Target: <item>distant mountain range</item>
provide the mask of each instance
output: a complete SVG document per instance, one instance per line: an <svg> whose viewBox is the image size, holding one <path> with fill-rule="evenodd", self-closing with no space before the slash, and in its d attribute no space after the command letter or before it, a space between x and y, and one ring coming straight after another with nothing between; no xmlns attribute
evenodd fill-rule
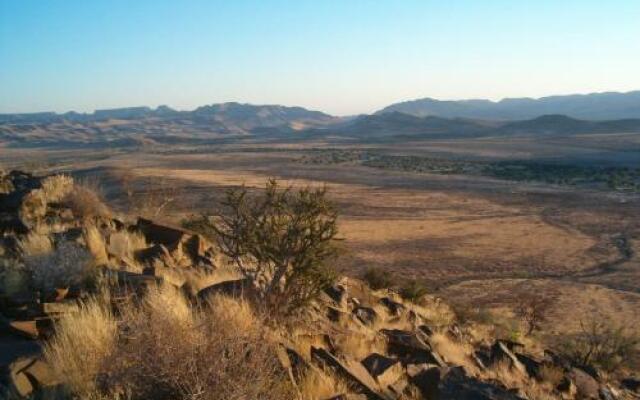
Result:
<svg viewBox="0 0 640 400"><path fill-rule="evenodd" d="M342 124L319 129L305 131L308 135L323 136L332 136L355 139L361 141L381 139L390 139L397 140L401 138L412 139L516 136L555 137L588 134L640 133L640 119L629 119L596 121L580 120L562 115L545 115L532 119L517 121L495 121L458 118L446 118L430 116L420 117L399 112L388 112L384 113L362 116Z"/></svg>
<svg viewBox="0 0 640 400"><path fill-rule="evenodd" d="M84 123L103 122L111 120L158 120L171 121L190 120L196 123L213 125L223 130L240 131L249 131L256 127L277 127L290 125L294 128L300 129L334 121L336 118L318 111L312 111L299 107L288 107L277 105L255 105L230 102L203 106L191 111L178 111L166 106L160 106L155 109L147 107L133 107L101 110L97 110L92 113L84 113L70 112L59 114L51 112L16 114L0 114L0 123L18 124L23 123Z"/></svg>
<svg viewBox="0 0 640 400"><path fill-rule="evenodd" d="M178 111L163 105L155 109L147 107L134 107L95 111L91 113L62 113L0 114L0 145L21 146L131 146L158 144L198 143L239 138L255 138L261 140L286 140L294 137L300 140L333 137L356 141L419 139L438 138L529 135L563 136L581 134L640 133L640 91L623 94L617 93L549 97L537 100L527 99L510 99L495 103L484 100L474 100L454 102L426 99L392 105L374 114L355 117L337 117L299 107L229 103L206 105L191 111ZM598 119L602 116L616 116Z"/></svg>
<svg viewBox="0 0 640 400"><path fill-rule="evenodd" d="M517 120L530 119L549 114L560 114L579 119L592 120L605 120L635 118L640 118L640 90L625 93L611 92L580 95L553 96L536 99L528 98L509 98L496 102L488 100L473 100L445 101L426 98L392 104L377 112L378 114L396 111L420 117L431 116L450 118L464 118L498 120Z"/></svg>

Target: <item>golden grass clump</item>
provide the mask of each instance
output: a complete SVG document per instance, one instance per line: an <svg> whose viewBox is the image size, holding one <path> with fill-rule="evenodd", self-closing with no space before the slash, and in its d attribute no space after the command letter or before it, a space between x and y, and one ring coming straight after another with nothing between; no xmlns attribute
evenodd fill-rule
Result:
<svg viewBox="0 0 640 400"><path fill-rule="evenodd" d="M103 236L99 230L96 226L91 224L86 226L83 230L83 234L86 245L88 250L93 257L97 265L105 265L108 261L108 256L106 250L106 244Z"/></svg>
<svg viewBox="0 0 640 400"><path fill-rule="evenodd" d="M41 189L44 195L44 197L47 203L59 202L61 200L74 188L74 181L71 176L63 174L55 175L44 178L41 183Z"/></svg>
<svg viewBox="0 0 640 400"><path fill-rule="evenodd" d="M145 237L141 233L135 232L130 232L123 230L112 234L109 236L107 248L108 253L121 259L134 260L136 251L144 249L148 247Z"/></svg>
<svg viewBox="0 0 640 400"><path fill-rule="evenodd" d="M373 332L369 333L351 332L346 332L335 337L335 343L338 353L348 356L357 360L362 360L372 353L378 353L382 354L386 353L386 340L382 337Z"/></svg>
<svg viewBox="0 0 640 400"><path fill-rule="evenodd" d="M45 235L39 234L35 232L31 232L19 240L18 245L21 252L24 257L39 256L53 252L53 245L49 237Z"/></svg>
<svg viewBox="0 0 640 400"><path fill-rule="evenodd" d="M444 357L448 363L458 366L462 366L473 375L477 374L479 372L478 368L468 355L473 351L468 345L452 340L445 334L436 332L429 338L429 342L437 353Z"/></svg>
<svg viewBox="0 0 640 400"><path fill-rule="evenodd" d="M314 369L310 369L303 377L298 386L301 400L321 400L333 398L349 391L349 387L345 381L337 376L331 370L321 371Z"/></svg>
<svg viewBox="0 0 640 400"><path fill-rule="evenodd" d="M51 366L58 379L66 384L71 391L81 395L88 394L96 389L96 378L102 367L107 356L114 350L117 337L117 322L110 310L107 302L99 298L93 298L81 305L79 312L66 314L61 317L56 326L56 334L50 342L46 344L44 352L46 360Z"/></svg>
<svg viewBox="0 0 640 400"><path fill-rule="evenodd" d="M133 312L125 322L132 334L121 341L118 351L109 363L111 367L107 374L110 384L129 388L134 398L225 399L259 398L272 399L291 398L291 390L286 373L278 361L274 345L268 341L261 324L246 301L215 296L209 304L198 310L192 310L177 289L165 287L150 291L141 309Z"/></svg>
<svg viewBox="0 0 640 400"><path fill-rule="evenodd" d="M86 220L98 217L109 217L112 213L102 200L97 188L89 186L85 184L75 184L72 189L67 192L63 200L65 204L72 212L75 217L84 220Z"/></svg>

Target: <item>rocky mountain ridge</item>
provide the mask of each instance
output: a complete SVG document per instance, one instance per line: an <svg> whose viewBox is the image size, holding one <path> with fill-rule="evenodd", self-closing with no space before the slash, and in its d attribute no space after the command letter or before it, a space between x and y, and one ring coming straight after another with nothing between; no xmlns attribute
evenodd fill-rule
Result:
<svg viewBox="0 0 640 400"><path fill-rule="evenodd" d="M497 120L521 120L534 118L549 114L562 114L576 119L601 120L640 118L640 91L632 91L624 93L614 92L595 93L580 95L563 95L543 97L538 99L528 98L508 98L495 102L488 100L469 100L447 101L426 98L396 103L379 110L378 114L396 111L418 116L436 116L448 118L471 118Z"/></svg>

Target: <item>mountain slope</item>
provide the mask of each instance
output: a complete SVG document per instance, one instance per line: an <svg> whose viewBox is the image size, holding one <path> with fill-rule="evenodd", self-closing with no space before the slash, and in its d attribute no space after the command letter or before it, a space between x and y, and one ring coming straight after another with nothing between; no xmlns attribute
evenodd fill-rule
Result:
<svg viewBox="0 0 640 400"><path fill-rule="evenodd" d="M580 120L562 115L545 115L532 119L516 121L493 121L473 119L429 117L421 117L395 112L362 116L343 124L308 131L308 135L343 137L363 141L385 139L391 139L398 140L402 139L453 138L504 136L553 136L557 137L584 134L591 134L640 133L640 119L597 121Z"/></svg>
<svg viewBox="0 0 640 400"><path fill-rule="evenodd" d="M580 95L552 96L537 99L527 98L509 98L496 102L484 100L443 101L427 98L397 103L387 106L376 113L384 113L396 111L419 116L437 116L451 118L472 118L514 120L528 119L549 114L561 114L580 119L594 120L640 118L640 90L624 93L611 92Z"/></svg>

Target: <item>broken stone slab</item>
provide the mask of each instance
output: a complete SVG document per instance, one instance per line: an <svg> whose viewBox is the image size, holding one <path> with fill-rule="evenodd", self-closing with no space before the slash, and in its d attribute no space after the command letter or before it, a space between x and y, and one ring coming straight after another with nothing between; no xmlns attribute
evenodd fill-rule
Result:
<svg viewBox="0 0 640 400"><path fill-rule="evenodd" d="M380 304L384 305L387 309L391 315L398 316L405 310L405 306L404 305L400 303L395 301L389 297L384 297L379 300Z"/></svg>
<svg viewBox="0 0 640 400"><path fill-rule="evenodd" d="M185 237L189 235L188 233L181 229L180 229L158 224L150 220L143 218L138 218L136 225L133 226L132 229L140 232L144 235L148 243L157 243L165 245L167 248L174 247L176 243L179 243L186 239Z"/></svg>
<svg viewBox="0 0 640 400"><path fill-rule="evenodd" d="M51 302L41 303L41 309L44 314L57 314L74 313L79 311L79 306L77 301L71 300L73 301Z"/></svg>
<svg viewBox="0 0 640 400"><path fill-rule="evenodd" d="M277 349L277 355L281 364L288 372L289 376L293 383L296 387L301 382L311 369L317 369L307 362L299 353L283 344L280 344Z"/></svg>
<svg viewBox="0 0 640 400"><path fill-rule="evenodd" d="M25 397L30 395L38 389L43 387L52 386L56 384L55 374L45 362L38 358L24 358L16 361L9 366L9 371L11 386L12 389L21 396Z"/></svg>
<svg viewBox="0 0 640 400"><path fill-rule="evenodd" d="M640 379L631 377L623 379L622 379L620 383L623 388L636 393L640 393Z"/></svg>
<svg viewBox="0 0 640 400"><path fill-rule="evenodd" d="M330 321L338 323L347 319L349 314L343 311L333 307L329 306L328 306L326 310L326 316Z"/></svg>
<svg viewBox="0 0 640 400"><path fill-rule="evenodd" d="M386 393L379 386L372 376L368 372L363 365L353 360L340 360L326 350L321 348L312 347L311 352L312 359L322 367L327 367L332 369L338 374L348 381L353 386L355 391L366 395L369 400L392 400L396 397L390 393Z"/></svg>
<svg viewBox="0 0 640 400"><path fill-rule="evenodd" d="M336 284L329 287L324 290L324 293L340 307L345 309L347 305L347 290L345 286L340 284Z"/></svg>
<svg viewBox="0 0 640 400"><path fill-rule="evenodd" d="M528 355L520 353L515 353L516 358L523 364L525 368L527 373L530 377L534 377L539 378L540 376L540 369L544 363L542 361Z"/></svg>
<svg viewBox="0 0 640 400"><path fill-rule="evenodd" d="M506 343L498 339L491 348L491 364L506 360L512 368L517 370L521 373L526 375L527 371L525 367L511 351Z"/></svg>
<svg viewBox="0 0 640 400"><path fill-rule="evenodd" d="M407 374L411 383L416 386L424 398L429 399L437 399L438 397L440 380L444 372L444 370L437 365L433 364L412 364L407 367Z"/></svg>
<svg viewBox="0 0 640 400"><path fill-rule="evenodd" d="M9 320L3 319L0 323L0 332L4 334L15 335L30 339L36 339L40 336L39 331L37 327L37 320Z"/></svg>
<svg viewBox="0 0 640 400"><path fill-rule="evenodd" d="M590 375L581 369L577 368L572 368L567 375L568 377L575 385L578 398L585 399L598 399L600 386L598 382Z"/></svg>
<svg viewBox="0 0 640 400"><path fill-rule="evenodd" d="M430 346L421 339L414 332L395 329L384 329L379 331L386 336L390 346L394 346L399 353L408 352L412 352L418 350L431 350Z"/></svg>
<svg viewBox="0 0 640 400"><path fill-rule="evenodd" d="M172 258L169 252L165 246L161 244L155 244L147 248L136 251L134 255L136 261L142 264L152 264L156 260L160 260L164 262L172 261ZM174 266L172 265L166 265L169 266Z"/></svg>
<svg viewBox="0 0 640 400"><path fill-rule="evenodd" d="M374 309L369 307L360 306L353 309L353 313L364 325L370 326L374 324L379 318L377 313Z"/></svg>
<svg viewBox="0 0 640 400"><path fill-rule="evenodd" d="M462 367L455 367L450 369L440 377L440 381L436 395L428 399L454 399L493 400L525 400L525 399L510 391L489 382L484 382L472 377L467 376Z"/></svg>
<svg viewBox="0 0 640 400"><path fill-rule="evenodd" d="M418 364L425 363L436 364L444 368L448 366L441 356L431 349L430 345L421 339L420 335L415 332L400 330L394 330L384 329L380 331L387 337L389 353L400 357L403 364Z"/></svg>
<svg viewBox="0 0 640 400"><path fill-rule="evenodd" d="M402 365L398 359L392 358L376 353L372 353L364 359L361 362L370 374L378 383L382 387L387 387L397 381L402 375L404 371L403 370Z"/></svg>

